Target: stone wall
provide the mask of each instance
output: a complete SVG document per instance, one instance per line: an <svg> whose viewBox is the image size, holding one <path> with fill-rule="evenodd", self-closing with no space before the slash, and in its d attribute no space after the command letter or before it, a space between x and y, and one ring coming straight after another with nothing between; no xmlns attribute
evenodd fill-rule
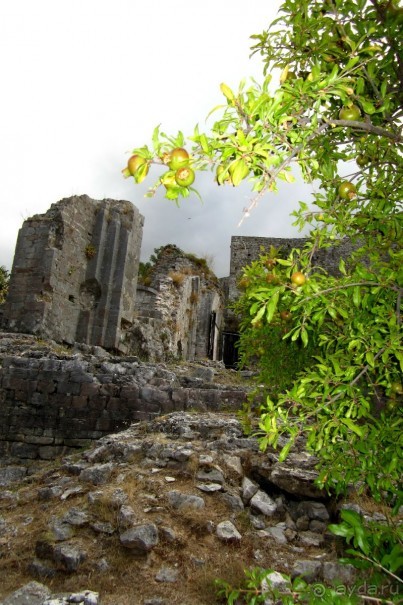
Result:
<svg viewBox="0 0 403 605"><path fill-rule="evenodd" d="M253 261L258 259L261 254L269 251L271 246L280 251L282 257L287 257L293 248L302 249L308 238L276 238L233 236L231 239L230 274L227 285L228 289L227 301L231 302L237 299L239 295L239 291L237 287L237 283L242 273L242 269ZM331 275L337 275L339 263L341 258L346 258L352 254L353 247L350 241L346 239L340 242L332 248L322 249L313 255L313 263L322 267L328 271Z"/></svg>
<svg viewBox="0 0 403 605"><path fill-rule="evenodd" d="M199 259L185 253L174 245L168 245L160 250L156 261L148 278L148 286L140 285L137 290L136 313L132 326L126 331L125 342L128 350L148 360L161 361L168 359L182 359L187 360L208 358L219 359L219 330L222 323L224 300L219 281Z"/></svg>
<svg viewBox="0 0 403 605"><path fill-rule="evenodd" d="M112 349L121 349L121 325L133 316L142 234L143 218L132 204L126 201L106 200L98 201L83 195L65 199L51 206L50 210L42 215L36 215L26 220L19 232L9 287L9 292L3 312L3 327L10 331L29 333L67 343L82 342Z"/></svg>
<svg viewBox="0 0 403 605"><path fill-rule="evenodd" d="M0 456L50 459L76 448L82 447L103 436L120 430L133 422L149 419L175 411L195 410L202 411L236 410L240 408L245 399L244 389L212 383L213 370L207 367L191 368L183 376L160 365L143 363L135 358L81 356L53 355L37 357L33 355L4 357L0 367Z"/></svg>

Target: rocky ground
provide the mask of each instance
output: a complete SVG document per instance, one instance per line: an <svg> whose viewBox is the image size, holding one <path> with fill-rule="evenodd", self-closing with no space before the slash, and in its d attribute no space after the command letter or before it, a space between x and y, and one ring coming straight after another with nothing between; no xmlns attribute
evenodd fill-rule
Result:
<svg viewBox="0 0 403 605"><path fill-rule="evenodd" d="M180 411L132 425L127 430L104 437L89 448L53 461L3 459L0 463L0 605L59 605L70 603L89 605L211 605L218 602L214 580L220 578L235 584L242 582L244 569L254 567L269 569L295 576L304 573L308 580L329 583L338 578L343 585L354 580L354 569L337 563L339 543L327 528L342 505L358 507L357 503L335 502L315 486L315 461L302 447L281 464L275 451L260 452L257 439L245 435L236 413ZM225 373L222 368L217 371L222 382Z"/></svg>
<svg viewBox="0 0 403 605"><path fill-rule="evenodd" d="M237 584L242 578L244 568L263 567L293 575L305 572L311 580L330 582L338 575L344 583L352 580L353 569L337 564L337 541L327 530L328 521L335 513L335 503L325 498L314 486L314 461L304 453L294 454L286 464L279 464L274 453L260 453L256 440L244 436L237 418L227 414L189 414L181 412L136 425L123 432L104 438L87 451L54 462L5 465L0 468L0 549L1 605L26 603L42 605L53 592L53 603L81 602L108 605L204 605L217 603L213 580L218 577ZM28 589L39 591L39 600L13 601L12 592L34 579L45 585L49 593L41 593L36 583ZM75 601L55 600L55 593L74 594Z"/></svg>

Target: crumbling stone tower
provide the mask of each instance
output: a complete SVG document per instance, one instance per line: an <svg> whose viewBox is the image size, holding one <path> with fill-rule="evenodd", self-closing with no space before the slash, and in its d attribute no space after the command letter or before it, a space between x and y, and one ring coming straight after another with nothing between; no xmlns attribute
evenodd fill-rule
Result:
<svg viewBox="0 0 403 605"><path fill-rule="evenodd" d="M101 201L94 200L84 195L64 199L53 205L45 214L32 216L25 221L19 232L9 287L9 292L4 309L3 327L11 331L26 332L65 343L82 342L110 349L121 349L121 329L132 320L135 298L144 218L130 202L106 199Z"/></svg>

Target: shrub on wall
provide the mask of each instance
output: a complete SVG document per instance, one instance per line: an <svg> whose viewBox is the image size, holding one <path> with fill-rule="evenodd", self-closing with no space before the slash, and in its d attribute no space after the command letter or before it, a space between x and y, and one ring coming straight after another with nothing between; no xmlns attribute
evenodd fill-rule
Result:
<svg viewBox="0 0 403 605"><path fill-rule="evenodd" d="M4 266L0 266L0 304L1 304L5 301L8 289L9 274L7 270L6 270Z"/></svg>
<svg viewBox="0 0 403 605"><path fill-rule="evenodd" d="M181 272L175 272L173 271L168 273L168 277L171 278L173 283L175 287L179 288L183 283L185 278L185 273Z"/></svg>

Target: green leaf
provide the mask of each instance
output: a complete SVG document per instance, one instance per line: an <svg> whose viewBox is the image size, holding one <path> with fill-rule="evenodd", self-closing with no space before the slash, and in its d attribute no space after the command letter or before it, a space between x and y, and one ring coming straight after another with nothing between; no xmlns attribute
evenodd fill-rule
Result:
<svg viewBox="0 0 403 605"><path fill-rule="evenodd" d="M346 267L345 262L343 258L341 258L339 262L339 271L344 275L346 275Z"/></svg>
<svg viewBox="0 0 403 605"><path fill-rule="evenodd" d="M266 306L264 305L260 307L258 311L254 317L252 321L252 324L254 324L261 320L265 312L266 308Z"/></svg>
<svg viewBox="0 0 403 605"><path fill-rule="evenodd" d="M226 83L221 83L220 86L221 91L226 98L230 101L232 101L234 100L235 96L233 92L230 87L225 84Z"/></svg>
<svg viewBox="0 0 403 605"><path fill-rule="evenodd" d="M357 286L353 288L353 302L356 307L359 307L361 303L361 295L360 288L361 287Z"/></svg>
<svg viewBox="0 0 403 605"><path fill-rule="evenodd" d="M340 514L341 518L347 523L353 527L360 527L362 524L362 518L360 514L353 510L347 509L343 509Z"/></svg>
<svg viewBox="0 0 403 605"><path fill-rule="evenodd" d="M387 569L393 573L397 572L401 568L403 568L403 552L401 544L395 544L391 552L384 555L381 560L381 564Z"/></svg>
<svg viewBox="0 0 403 605"><path fill-rule="evenodd" d="M365 355L367 363L372 367L374 367L375 363L375 359L374 355L372 351L367 351Z"/></svg>
<svg viewBox="0 0 403 605"><path fill-rule="evenodd" d="M140 165L138 169L136 171L134 177L137 183L139 183L143 182L147 175L149 170L149 167L148 162L144 164Z"/></svg>
<svg viewBox="0 0 403 605"><path fill-rule="evenodd" d="M359 102L363 109L365 113L371 115L377 111L373 104L369 101L366 99L362 97L360 97L359 100Z"/></svg>
<svg viewBox="0 0 403 605"><path fill-rule="evenodd" d="M351 528L344 524L334 525L336 524L332 524L328 525L328 530L332 532L334 534L343 537L347 538L351 538L353 536L353 532Z"/></svg>
<svg viewBox="0 0 403 605"><path fill-rule="evenodd" d="M231 175L232 184L237 187L243 179L248 175L249 169L245 162L241 157L230 164L229 170Z"/></svg>
<svg viewBox="0 0 403 605"><path fill-rule="evenodd" d="M363 437L364 433L363 429L354 423L351 419L347 418L342 418L341 421L344 424L351 430L356 434L361 437Z"/></svg>
<svg viewBox="0 0 403 605"><path fill-rule="evenodd" d="M309 341L308 334L308 333L304 326L303 328L302 326L300 335L304 346L306 347L308 344L308 339Z"/></svg>
<svg viewBox="0 0 403 605"><path fill-rule="evenodd" d="M272 320L277 308L280 293L280 289L276 289L273 294L268 304L267 305L267 323L271 323Z"/></svg>
<svg viewBox="0 0 403 605"><path fill-rule="evenodd" d="M160 146L159 139L160 134L159 131L160 125L159 125L155 127L152 135L152 139L153 147L156 153L159 154L160 150Z"/></svg>
<svg viewBox="0 0 403 605"><path fill-rule="evenodd" d="M289 439L289 440L286 444L282 449L279 455L279 463L284 462L284 461L287 457L292 446L294 442L294 440L293 439Z"/></svg>

